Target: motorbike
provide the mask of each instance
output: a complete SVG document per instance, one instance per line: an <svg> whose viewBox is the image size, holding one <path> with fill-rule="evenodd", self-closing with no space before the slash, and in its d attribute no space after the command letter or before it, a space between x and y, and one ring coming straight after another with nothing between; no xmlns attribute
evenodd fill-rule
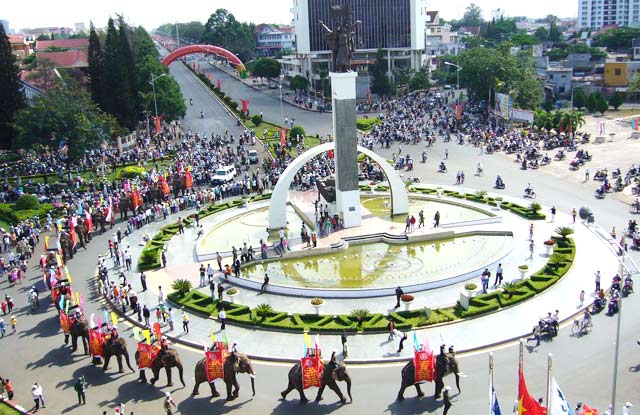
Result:
<svg viewBox="0 0 640 415"><path fill-rule="evenodd" d="M556 160L561 161L565 159L566 157L566 156L563 150L559 150L554 157Z"/></svg>
<svg viewBox="0 0 640 415"><path fill-rule="evenodd" d="M201 120L202 119L204 118L204 114L203 111L201 111L200 116Z"/></svg>
<svg viewBox="0 0 640 415"><path fill-rule="evenodd" d="M622 295L623 297L627 297L629 294L633 292L633 281L630 279L625 279L624 286L623 284L622 291Z"/></svg>
<svg viewBox="0 0 640 415"><path fill-rule="evenodd" d="M529 163L529 168L533 169L537 169L539 166L539 165L537 160L531 160Z"/></svg>
<svg viewBox="0 0 640 415"><path fill-rule="evenodd" d="M593 314L597 314L601 312L605 307L606 303L606 299L596 298L591 309L591 313Z"/></svg>
<svg viewBox="0 0 640 415"><path fill-rule="evenodd" d="M608 172L606 168L605 169L601 169L596 171L593 177L594 180L599 181L603 181L607 178L608 174Z"/></svg>
<svg viewBox="0 0 640 415"><path fill-rule="evenodd" d="M551 158L546 155L541 159L540 164L542 166L552 163L551 162Z"/></svg>
<svg viewBox="0 0 640 415"><path fill-rule="evenodd" d="M536 194L534 190L531 188L527 188L524 190L524 194L523 197L526 198L536 199Z"/></svg>
<svg viewBox="0 0 640 415"><path fill-rule="evenodd" d="M476 171L475 176L482 176L483 170L483 168L481 167L477 167Z"/></svg>
<svg viewBox="0 0 640 415"><path fill-rule="evenodd" d="M494 188L503 190L506 187L504 182L501 178L497 178L495 184Z"/></svg>
<svg viewBox="0 0 640 415"><path fill-rule="evenodd" d="M579 160L575 159L571 161L569 167L570 165L570 169L576 171L574 170L578 170L581 164Z"/></svg>
<svg viewBox="0 0 640 415"><path fill-rule="evenodd" d="M540 329L541 336L545 336L551 338L557 336L558 332L558 330L557 323L553 322L544 319L540 319L538 325Z"/></svg>
<svg viewBox="0 0 640 415"><path fill-rule="evenodd" d="M606 192L603 188L599 188L595 190L595 198L600 199L604 199L606 194Z"/></svg>
<svg viewBox="0 0 640 415"><path fill-rule="evenodd" d="M426 151L423 151L422 156L422 163L426 163L427 158L427 154Z"/></svg>
<svg viewBox="0 0 640 415"><path fill-rule="evenodd" d="M447 172L447 168L445 164L444 163L440 163L438 170L438 173L445 173Z"/></svg>
<svg viewBox="0 0 640 415"><path fill-rule="evenodd" d="M618 298L612 296L609 301L608 306L607 314L608 316L612 316L618 312L619 310Z"/></svg>

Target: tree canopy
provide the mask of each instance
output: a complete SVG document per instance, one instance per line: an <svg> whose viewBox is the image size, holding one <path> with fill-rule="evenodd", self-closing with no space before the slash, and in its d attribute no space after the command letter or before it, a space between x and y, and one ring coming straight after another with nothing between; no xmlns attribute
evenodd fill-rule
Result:
<svg viewBox="0 0 640 415"><path fill-rule="evenodd" d="M378 49L376 56L376 63L374 64L372 69L371 92L377 94L381 96L388 95L391 90L391 85L389 79L387 75L387 63L383 49Z"/></svg>
<svg viewBox="0 0 640 415"><path fill-rule="evenodd" d="M68 85L61 87L55 88L48 93L36 99L33 106L24 108L16 113L14 125L17 135L14 148L30 149L39 145L57 148L66 142L67 146L67 154L70 159L75 160L83 156L86 150L98 147L103 140L108 141L121 132L115 119L111 116L101 111L92 101L89 94L75 85Z"/></svg>
<svg viewBox="0 0 640 415"><path fill-rule="evenodd" d="M268 58L258 58L254 64L253 75L258 77L269 78L267 79L275 78L279 76L281 72L281 67L280 62L274 59Z"/></svg>
<svg viewBox="0 0 640 415"><path fill-rule="evenodd" d="M13 127L13 123L16 112L25 106L25 101L21 89L20 79L18 75L19 71L16 63L16 59L12 52L11 46L2 23L0 23L0 148L9 148L15 138L16 133Z"/></svg>
<svg viewBox="0 0 640 415"><path fill-rule="evenodd" d="M206 27L199 21L193 21L185 23L177 23L175 24L171 23L163 24L154 31L165 35L173 37L177 36L181 39L187 40L189 42L194 43L199 42ZM176 26L178 30L176 34Z"/></svg>
<svg viewBox="0 0 640 415"><path fill-rule="evenodd" d="M611 29L601 34L594 36L593 41L593 45L596 46L605 47L610 50L620 50L622 49L626 50L632 47L632 43L633 39L640 37L640 29L628 27L621 27L619 28Z"/></svg>
<svg viewBox="0 0 640 415"><path fill-rule="evenodd" d="M477 5L475 3L471 3L470 5L466 7L463 17L459 22L461 26L478 26L483 23L483 12L481 8Z"/></svg>
<svg viewBox="0 0 640 415"><path fill-rule="evenodd" d="M255 49L255 25L238 22L233 15L226 10L221 8L216 10L209 18L204 28L204 31L200 39L204 43L222 47L230 51L240 58L244 62L248 62L254 57Z"/></svg>

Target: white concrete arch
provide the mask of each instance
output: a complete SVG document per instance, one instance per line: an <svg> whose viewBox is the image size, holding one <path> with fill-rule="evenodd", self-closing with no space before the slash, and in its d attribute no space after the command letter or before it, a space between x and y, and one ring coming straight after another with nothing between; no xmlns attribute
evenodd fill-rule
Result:
<svg viewBox="0 0 640 415"><path fill-rule="evenodd" d="M286 205L289 187L293 181L296 174L301 167L314 157L320 154L334 149L334 143L330 142L314 147L295 158L291 164L287 167L279 178L271 196L269 212L269 228L276 229L286 226ZM364 154L376 162L382 169L389 183L391 195L391 211L393 215L408 213L408 195L404 183L393 167L384 158L362 146L357 147L358 152Z"/></svg>

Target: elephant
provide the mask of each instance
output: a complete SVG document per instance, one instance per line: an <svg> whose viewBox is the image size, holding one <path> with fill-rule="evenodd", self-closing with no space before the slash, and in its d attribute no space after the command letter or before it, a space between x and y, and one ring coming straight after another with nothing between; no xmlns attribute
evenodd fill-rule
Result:
<svg viewBox="0 0 640 415"><path fill-rule="evenodd" d="M345 381L347 386L347 392L350 402L352 402L351 389L351 379L344 362L337 362L338 366L334 373L325 365L325 369L322 375L320 385L315 400L316 403L322 400L322 393L327 386L336 393L343 404L347 402L336 381ZM288 384L287 389L281 392L283 401L289 393L295 389L300 395L300 399L301 403L307 403L308 399L306 398L302 384L301 363L296 363L290 370L288 374Z"/></svg>
<svg viewBox="0 0 640 415"><path fill-rule="evenodd" d="M91 232L89 232L88 226L85 219L80 216L77 220L77 224L75 228L78 238L81 241L83 248L85 243L89 243L92 239Z"/></svg>
<svg viewBox="0 0 640 415"><path fill-rule="evenodd" d="M241 353L232 352L226 359L223 367L224 379L226 386L227 395L226 400L231 401L239 396L239 386L236 373L248 373L251 380L252 396L255 396L255 373L253 369L251 361L245 354ZM205 370L205 359L202 359L196 363L195 370L195 384L192 395L198 395L199 385L203 382L207 381ZM215 387L214 382L209 383L213 398L220 396ZM232 391L232 385L234 390Z"/></svg>
<svg viewBox="0 0 640 415"><path fill-rule="evenodd" d="M457 389L459 394L462 391L459 384L460 376L458 363L453 352L445 353L442 347L440 354L436 356L435 373L435 391L434 398L439 400L444 385L443 378L450 373L455 375ZM402 378L401 387L397 396L398 401L404 400L404 390L414 384L419 397L424 396L419 383L415 383L415 368L413 358L404 366L401 372Z"/></svg>
<svg viewBox="0 0 640 415"><path fill-rule="evenodd" d="M72 350L74 353L77 349L77 344L78 338L81 338L84 349L84 356L89 354L88 348L89 340L89 325L86 319L76 319L69 328L69 333L65 335L65 344L68 344L68 339L71 335L72 343Z"/></svg>
<svg viewBox="0 0 640 415"><path fill-rule="evenodd" d="M118 206L120 211L120 215L121 219L127 220L128 216L128 211L131 210L133 214L134 212L135 214L135 209L133 203L133 202L130 196L123 196L119 201Z"/></svg>
<svg viewBox="0 0 640 415"><path fill-rule="evenodd" d="M92 220L95 230L97 231L99 227L99 231L102 235L106 230L106 219L104 214L105 213L100 210L96 210L92 216Z"/></svg>
<svg viewBox="0 0 640 415"><path fill-rule="evenodd" d="M74 244L69 235L65 232L61 232L60 237L60 247L62 251L62 258L64 262L68 259L72 259L74 254L76 251Z"/></svg>
<svg viewBox="0 0 640 415"><path fill-rule="evenodd" d="M127 365L130 370L134 373L134 369L131 367L130 360L128 350L126 345L126 341L122 338L114 339L110 339L103 345L102 349L104 360L103 371L107 371L109 362L112 356L116 356L118 364L119 374L124 372L122 364L122 356L124 356Z"/></svg>
<svg viewBox="0 0 640 415"><path fill-rule="evenodd" d="M151 364L151 370L153 374L153 378L149 379L152 386L159 378L160 369L164 367L167 375L168 384L166 385L169 387L173 386L171 368L177 367L180 380L183 386L186 386L183 377L183 366L178 352L174 349L167 348L166 350L161 350ZM139 381L143 383L147 382L145 370L140 370ZM137 362L140 354L137 350L134 356Z"/></svg>

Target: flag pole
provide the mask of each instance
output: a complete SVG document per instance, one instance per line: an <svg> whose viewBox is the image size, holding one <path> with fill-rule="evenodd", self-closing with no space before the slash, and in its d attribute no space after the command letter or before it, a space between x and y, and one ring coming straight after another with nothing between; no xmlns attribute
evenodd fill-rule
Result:
<svg viewBox="0 0 640 415"><path fill-rule="evenodd" d="M553 362L552 363L553 354L549 352L548 357L547 379L546 398L546 407L549 408L550 398L550 393L551 381Z"/></svg>
<svg viewBox="0 0 640 415"><path fill-rule="evenodd" d="M525 340L521 338L519 341L519 371L522 372L523 370L524 347L525 341Z"/></svg>
<svg viewBox="0 0 640 415"><path fill-rule="evenodd" d="M493 362L493 356L494 356L493 352L489 352L489 411L489 415L493 415L493 371L494 367Z"/></svg>

